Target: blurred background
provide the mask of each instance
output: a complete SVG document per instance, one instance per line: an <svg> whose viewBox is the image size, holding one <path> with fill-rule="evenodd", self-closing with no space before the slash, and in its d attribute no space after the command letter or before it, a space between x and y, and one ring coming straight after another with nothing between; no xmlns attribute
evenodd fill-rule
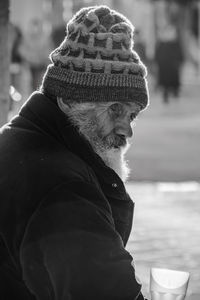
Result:
<svg viewBox="0 0 200 300"><path fill-rule="evenodd" d="M128 247L135 259L139 276L143 284L144 294L149 295L149 269L153 266L190 271L191 277L187 299L200 300L200 167L200 17L200 1L194 0L75 0L0 0L0 125L4 124L14 116L32 92L38 88L49 61L48 56L51 51L61 43L65 35L65 24L79 8L86 6L105 4L127 16L132 22L135 27L135 49L148 68L148 78L150 93L150 106L139 117L136 123L133 142L128 152L127 157L131 170L131 174L127 187L136 204L134 226Z"/></svg>

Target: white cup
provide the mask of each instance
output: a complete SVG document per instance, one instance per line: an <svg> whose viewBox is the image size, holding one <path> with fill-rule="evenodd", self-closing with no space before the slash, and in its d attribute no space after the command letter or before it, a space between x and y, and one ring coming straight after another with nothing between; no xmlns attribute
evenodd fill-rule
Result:
<svg viewBox="0 0 200 300"><path fill-rule="evenodd" d="M173 270L158 268L151 268L150 273L150 288L151 300L184 300L187 292L187 290L189 279L189 274L190 273L181 271Z"/></svg>

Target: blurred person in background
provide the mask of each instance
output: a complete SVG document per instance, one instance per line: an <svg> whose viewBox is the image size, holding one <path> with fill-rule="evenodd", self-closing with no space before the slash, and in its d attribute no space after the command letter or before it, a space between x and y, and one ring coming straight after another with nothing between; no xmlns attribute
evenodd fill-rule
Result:
<svg viewBox="0 0 200 300"><path fill-rule="evenodd" d="M142 60L145 64L147 63L146 46L140 30L138 29L134 31L134 48L135 50L138 54Z"/></svg>
<svg viewBox="0 0 200 300"><path fill-rule="evenodd" d="M177 36L176 28L172 24L168 23L160 32L158 41L156 46L155 57L155 63L157 67L157 87L161 88L164 104L168 103L171 96L178 98L180 90L180 76L181 68L183 61L183 53L181 45L179 40Z"/></svg>
<svg viewBox="0 0 200 300"><path fill-rule="evenodd" d="M82 8L68 23L65 41L50 54L52 63L48 67L44 76L40 90L32 94L15 118L1 129L0 140L0 224L1 238L0 293L3 299L35 299L112 300L143 300L140 283L136 278L132 255L125 249L132 227L134 204L127 192L124 184L128 175L128 168L124 156L133 133L133 124L136 117L148 104L148 90L146 78L146 68L133 48L133 26L127 18L105 6Z"/></svg>
<svg viewBox="0 0 200 300"><path fill-rule="evenodd" d="M50 34L44 30L43 21L35 17L35 19L31 20L29 25L23 37L23 39L19 49L22 58L29 68L31 75L31 92L39 88L41 80L45 71L46 67L48 63L48 55L53 47L53 43Z"/></svg>
<svg viewBox="0 0 200 300"><path fill-rule="evenodd" d="M22 58L20 52L20 46L22 42L22 33L19 27L11 23L9 25L9 47L11 55L10 74L11 72L11 84L12 84L18 89L20 89L19 79L20 69L21 71Z"/></svg>
<svg viewBox="0 0 200 300"><path fill-rule="evenodd" d="M66 30L65 24L62 24L58 26L54 28L53 28L51 36L52 36L52 41L55 49L56 48L57 48L64 39L65 38Z"/></svg>
<svg viewBox="0 0 200 300"><path fill-rule="evenodd" d="M10 66L10 83L16 90L21 91L21 82L22 62L22 58L20 54L20 47L22 40L22 33L19 27L11 23L9 25L9 36L8 34L9 40L9 50L11 55ZM10 98L10 104L9 110L10 112L13 108L13 101L11 96Z"/></svg>

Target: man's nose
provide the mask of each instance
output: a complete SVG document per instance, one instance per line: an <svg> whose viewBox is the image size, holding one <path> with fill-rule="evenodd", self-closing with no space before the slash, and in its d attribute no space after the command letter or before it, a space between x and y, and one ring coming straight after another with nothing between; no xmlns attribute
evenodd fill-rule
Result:
<svg viewBox="0 0 200 300"><path fill-rule="evenodd" d="M131 138L133 135L133 131L131 126L130 123L128 124L124 124L117 128L116 132L118 135L122 135L126 137L124 138Z"/></svg>

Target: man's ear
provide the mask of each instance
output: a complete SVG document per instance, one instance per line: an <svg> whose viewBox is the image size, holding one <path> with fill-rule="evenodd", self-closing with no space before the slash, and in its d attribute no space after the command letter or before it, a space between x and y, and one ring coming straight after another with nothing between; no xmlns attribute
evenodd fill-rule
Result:
<svg viewBox="0 0 200 300"><path fill-rule="evenodd" d="M57 97L57 102L60 109L65 113L67 113L67 112L69 109L69 105L63 102L63 101L62 97Z"/></svg>

